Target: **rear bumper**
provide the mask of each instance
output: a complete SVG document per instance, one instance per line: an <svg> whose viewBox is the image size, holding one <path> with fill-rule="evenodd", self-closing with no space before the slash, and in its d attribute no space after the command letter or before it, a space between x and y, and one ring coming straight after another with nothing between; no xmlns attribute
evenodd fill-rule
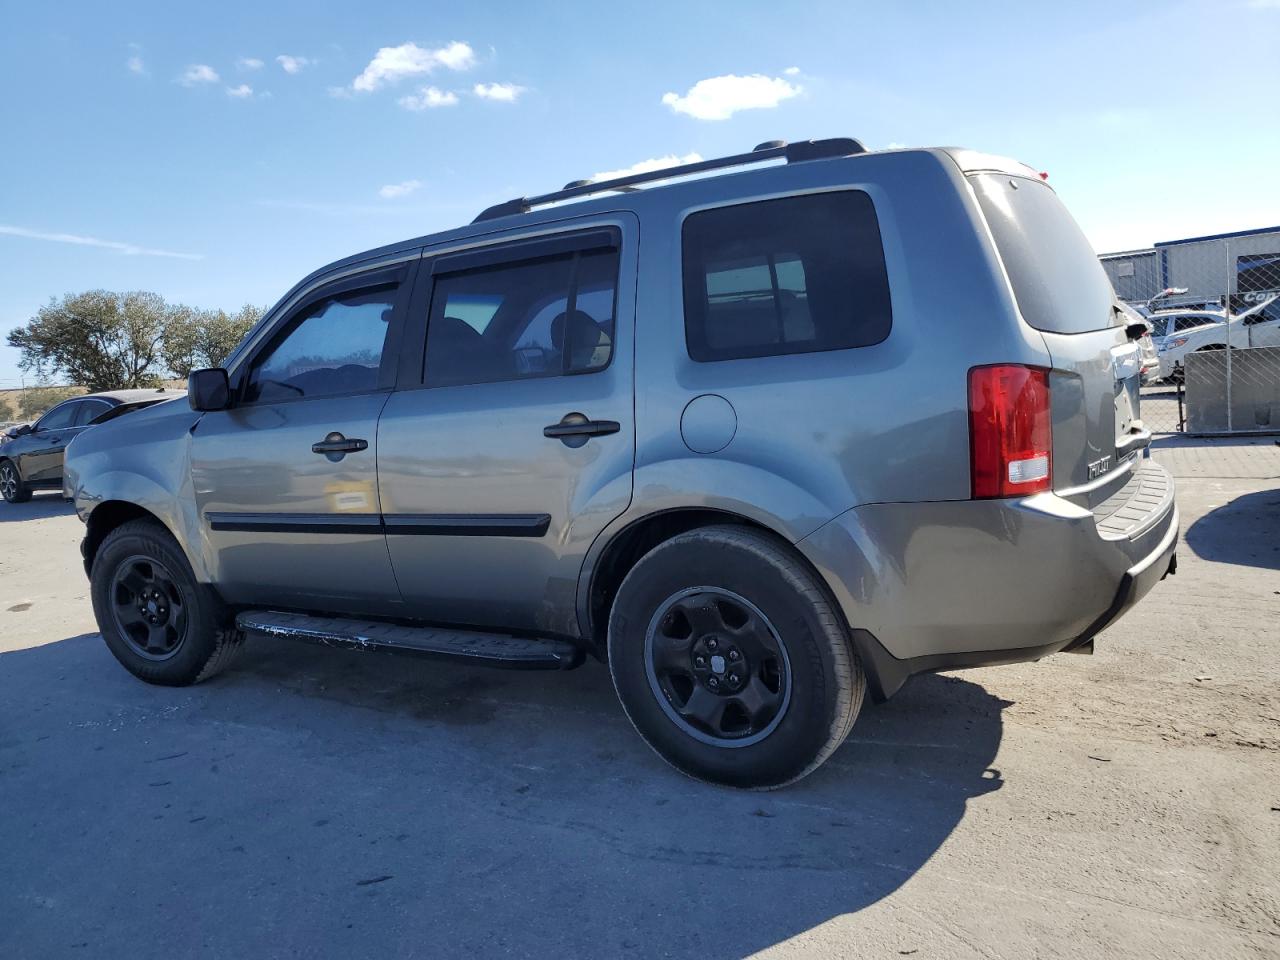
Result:
<svg viewBox="0 0 1280 960"><path fill-rule="evenodd" d="M1021 500L867 505L838 517L798 544L828 582L852 629L874 693L883 700L914 673L1035 660L1055 652L1081 648L1121 616L1177 566L1178 518L1171 479L1160 467L1147 460L1145 470L1159 473L1168 491L1120 536L1115 535L1115 521L1049 493Z"/></svg>

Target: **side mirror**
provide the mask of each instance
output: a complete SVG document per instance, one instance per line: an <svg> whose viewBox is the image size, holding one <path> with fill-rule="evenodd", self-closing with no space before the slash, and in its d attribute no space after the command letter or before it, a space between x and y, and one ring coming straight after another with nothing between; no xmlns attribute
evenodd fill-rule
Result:
<svg viewBox="0 0 1280 960"><path fill-rule="evenodd" d="M194 411L212 411L225 409L230 404L231 394L229 380L226 370L221 368L211 368L193 371L189 376L187 386L189 404Z"/></svg>
<svg viewBox="0 0 1280 960"><path fill-rule="evenodd" d="M11 437L16 438L24 436L33 432L34 428L32 424L28 423L24 423L13 428L9 433Z"/></svg>

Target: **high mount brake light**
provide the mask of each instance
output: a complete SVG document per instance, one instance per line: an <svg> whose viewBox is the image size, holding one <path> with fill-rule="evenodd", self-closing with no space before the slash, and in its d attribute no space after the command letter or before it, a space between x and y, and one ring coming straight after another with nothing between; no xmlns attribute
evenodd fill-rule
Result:
<svg viewBox="0 0 1280 960"><path fill-rule="evenodd" d="M1052 482L1052 423L1047 369L1024 365L1001 364L971 368L968 381L971 460L971 494L974 500L1023 496L1050 490Z"/></svg>

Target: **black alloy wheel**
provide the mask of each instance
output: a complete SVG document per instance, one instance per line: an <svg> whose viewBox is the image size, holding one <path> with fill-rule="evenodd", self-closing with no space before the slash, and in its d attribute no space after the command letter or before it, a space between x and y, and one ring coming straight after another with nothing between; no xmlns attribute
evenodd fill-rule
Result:
<svg viewBox="0 0 1280 960"><path fill-rule="evenodd" d="M791 697L791 674L785 645L768 619L754 604L739 595L720 587L692 587L675 593L654 613L646 637L646 660L651 686L671 719L695 739L720 746L746 746L767 737L783 718Z"/></svg>
<svg viewBox="0 0 1280 960"><path fill-rule="evenodd" d="M186 637L188 628L188 609L184 597L173 576L163 564L151 557L136 555L127 558L118 565L113 575L111 587L112 610L116 627L133 652L146 659L156 661L169 659L179 651Z"/></svg>

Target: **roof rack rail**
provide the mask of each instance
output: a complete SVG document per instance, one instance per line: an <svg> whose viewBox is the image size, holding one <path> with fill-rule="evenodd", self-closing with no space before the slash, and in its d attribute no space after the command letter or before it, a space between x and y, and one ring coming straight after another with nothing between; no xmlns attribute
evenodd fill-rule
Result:
<svg viewBox="0 0 1280 960"><path fill-rule="evenodd" d="M680 165L599 182L573 180L562 190L532 197L519 197L487 208L476 217L474 222L527 213L534 207L609 191L626 191L640 184L707 171L751 164L776 159L785 159L788 164L865 153L865 148L854 138L831 138L787 144L783 141L768 141L757 146L751 152Z"/></svg>

